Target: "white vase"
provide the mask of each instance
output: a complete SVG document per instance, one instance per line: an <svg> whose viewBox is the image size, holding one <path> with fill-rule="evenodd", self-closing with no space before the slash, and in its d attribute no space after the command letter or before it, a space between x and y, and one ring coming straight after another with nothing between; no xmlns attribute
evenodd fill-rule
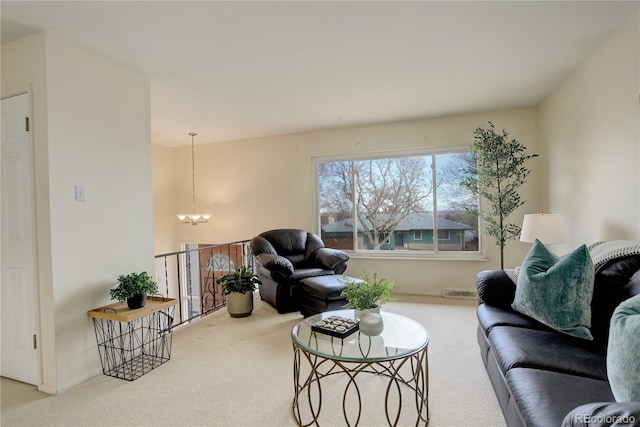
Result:
<svg viewBox="0 0 640 427"><path fill-rule="evenodd" d="M375 336L379 335L383 332L384 328L383 318L379 312L369 311L362 314L359 323L359 328L361 332L365 335L370 336Z"/></svg>
<svg viewBox="0 0 640 427"><path fill-rule="evenodd" d="M355 314L356 320L360 320L362 316L366 313L375 313L379 314L380 312L380 307L374 307L376 308L364 309L355 309Z"/></svg>

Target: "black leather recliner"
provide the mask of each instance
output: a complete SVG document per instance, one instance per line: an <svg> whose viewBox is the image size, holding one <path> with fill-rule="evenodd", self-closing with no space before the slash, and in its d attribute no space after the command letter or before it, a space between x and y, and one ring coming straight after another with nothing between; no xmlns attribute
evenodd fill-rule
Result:
<svg viewBox="0 0 640 427"><path fill-rule="evenodd" d="M341 274L346 270L349 256L346 252L325 247L320 237L315 234L303 230L293 229L278 229L264 232L252 239L250 243L252 252L257 262L257 272L261 281L259 288L261 299L273 305L280 314L299 310L299 285L301 280L310 277Z"/></svg>

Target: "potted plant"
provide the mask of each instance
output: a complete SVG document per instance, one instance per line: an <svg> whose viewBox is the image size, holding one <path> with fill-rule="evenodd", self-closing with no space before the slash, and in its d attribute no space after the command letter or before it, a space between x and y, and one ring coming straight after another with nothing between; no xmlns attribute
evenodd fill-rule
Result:
<svg viewBox="0 0 640 427"><path fill-rule="evenodd" d="M146 271L139 273L133 273L120 275L117 279L118 283L118 287L108 290L112 299L122 302L126 300L129 308L134 309L144 307L148 295L157 293L157 283L148 275Z"/></svg>
<svg viewBox="0 0 640 427"><path fill-rule="evenodd" d="M250 268L243 265L216 280L218 284L222 284L223 292L226 297L227 303L227 311L231 317L245 317L250 315L253 309L253 293L260 281Z"/></svg>
<svg viewBox="0 0 640 427"><path fill-rule="evenodd" d="M354 308L356 311L356 318L360 319L362 314L369 310L379 312L380 308L384 303L392 301L391 294L394 289L398 287L396 283L383 278L379 278L377 271L373 276L372 281L368 273L362 270L360 280L349 278L343 279L345 288L340 295L347 297L347 304L343 307L348 308Z"/></svg>
<svg viewBox="0 0 640 427"><path fill-rule="evenodd" d="M525 202L519 197L518 188L525 183L530 170L524 166L525 162L539 155L526 153L527 148L515 139L509 139L508 132L497 133L494 124L489 121L489 129L476 128L474 132L474 141L469 150L474 153L476 158L476 163L463 169L461 185L471 191L474 195L481 196L486 200L488 205L487 209L480 209L473 212L482 218L485 233L495 238L500 250L500 268L504 270L504 248L507 241L518 237L520 233L520 226L515 223L507 223L507 217Z"/></svg>

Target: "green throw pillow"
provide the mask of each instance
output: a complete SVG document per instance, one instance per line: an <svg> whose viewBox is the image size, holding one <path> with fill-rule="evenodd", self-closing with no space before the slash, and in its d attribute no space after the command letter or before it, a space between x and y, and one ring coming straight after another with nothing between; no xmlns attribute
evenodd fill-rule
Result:
<svg viewBox="0 0 640 427"><path fill-rule="evenodd" d="M536 240L522 264L518 277L514 302L512 308L560 332L583 339L592 340L593 338L589 330L591 323L591 302L594 280L594 266L586 245L581 246L569 254L561 258L549 251L540 241Z"/></svg>
<svg viewBox="0 0 640 427"><path fill-rule="evenodd" d="M613 395L618 402L627 401L640 401L640 295L637 295L621 303L615 310L611 319L607 355L607 373Z"/></svg>

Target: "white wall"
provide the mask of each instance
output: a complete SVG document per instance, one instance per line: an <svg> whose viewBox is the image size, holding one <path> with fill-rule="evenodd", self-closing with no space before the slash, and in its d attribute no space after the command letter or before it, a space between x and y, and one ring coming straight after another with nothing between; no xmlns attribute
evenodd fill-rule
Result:
<svg viewBox="0 0 640 427"><path fill-rule="evenodd" d="M88 310L109 303L108 289L114 286L117 274L146 270L153 273L153 216L150 129L150 86L148 77L51 34L40 34L35 37L45 47L38 52L37 64L45 64L45 85L33 84L34 121L39 124L33 136L36 147L36 158L44 152L47 174L38 181L48 188L48 194L40 190L36 196L37 215L50 223L50 240L38 233L38 246L50 253L50 274L45 267L38 280L40 311L48 317L41 320L41 333L46 344L55 348L42 349L42 376L47 382L45 391L60 392L101 372L99 357L91 319L87 315ZM30 40L14 41L15 56L7 57L3 46L2 75L16 84L32 85L28 62L22 59ZM75 184L86 185L87 201L77 203L74 199Z"/></svg>
<svg viewBox="0 0 640 427"><path fill-rule="evenodd" d="M175 206L176 190L176 170L175 149L157 144L152 144L153 195L154 213L155 244L154 249L156 255L174 252L181 249L177 240L177 229L180 225L175 215L177 211ZM173 298L178 298L177 288L167 285L177 283L177 269L175 256L166 258L158 258L155 263L155 271L159 292L165 296Z"/></svg>
<svg viewBox="0 0 640 427"><path fill-rule="evenodd" d="M154 249L156 254L159 254L176 251L176 235L178 223L176 221L175 213L177 213L175 205L176 191L176 161L173 148L156 144L152 144L152 164L154 216L155 241L155 245ZM162 233L156 232L162 229ZM168 213L174 213L174 215L166 214Z"/></svg>
<svg viewBox="0 0 640 427"><path fill-rule="evenodd" d="M500 129L505 129L533 152L537 151L537 110L531 108L371 125L221 143L196 145L196 190L198 211L210 211L214 215L209 223L196 226L178 224L175 250L182 242L220 243L251 238L263 231L275 228L297 228L312 230L314 219L313 199L314 191L312 157L340 155L426 147L458 147L472 144L474 129L490 120ZM440 295L443 288L475 290L474 277L480 270L499 267L499 253L492 239L487 239L487 261L399 260L370 259L354 256L349 263L347 274L358 276L361 270L376 271L402 285L399 291L407 293ZM172 157L176 170L176 209L189 211L191 207L191 147L176 148ZM534 170L530 182L523 187L522 196L527 202L521 210L513 214L513 221L520 223L525 212L538 212L540 190L534 185L536 160L532 160L529 166ZM506 266L516 266L530 246L513 240L506 247ZM165 240L164 231L156 228L156 241ZM161 214L174 219L175 210Z"/></svg>
<svg viewBox="0 0 640 427"><path fill-rule="evenodd" d="M544 159L548 173L544 197L551 212L564 214L567 226L568 242L563 249L570 249L580 244L613 239L640 239L640 67L639 56L640 48L639 17L637 13L623 28L609 38L540 107L540 133L542 146L546 147Z"/></svg>

